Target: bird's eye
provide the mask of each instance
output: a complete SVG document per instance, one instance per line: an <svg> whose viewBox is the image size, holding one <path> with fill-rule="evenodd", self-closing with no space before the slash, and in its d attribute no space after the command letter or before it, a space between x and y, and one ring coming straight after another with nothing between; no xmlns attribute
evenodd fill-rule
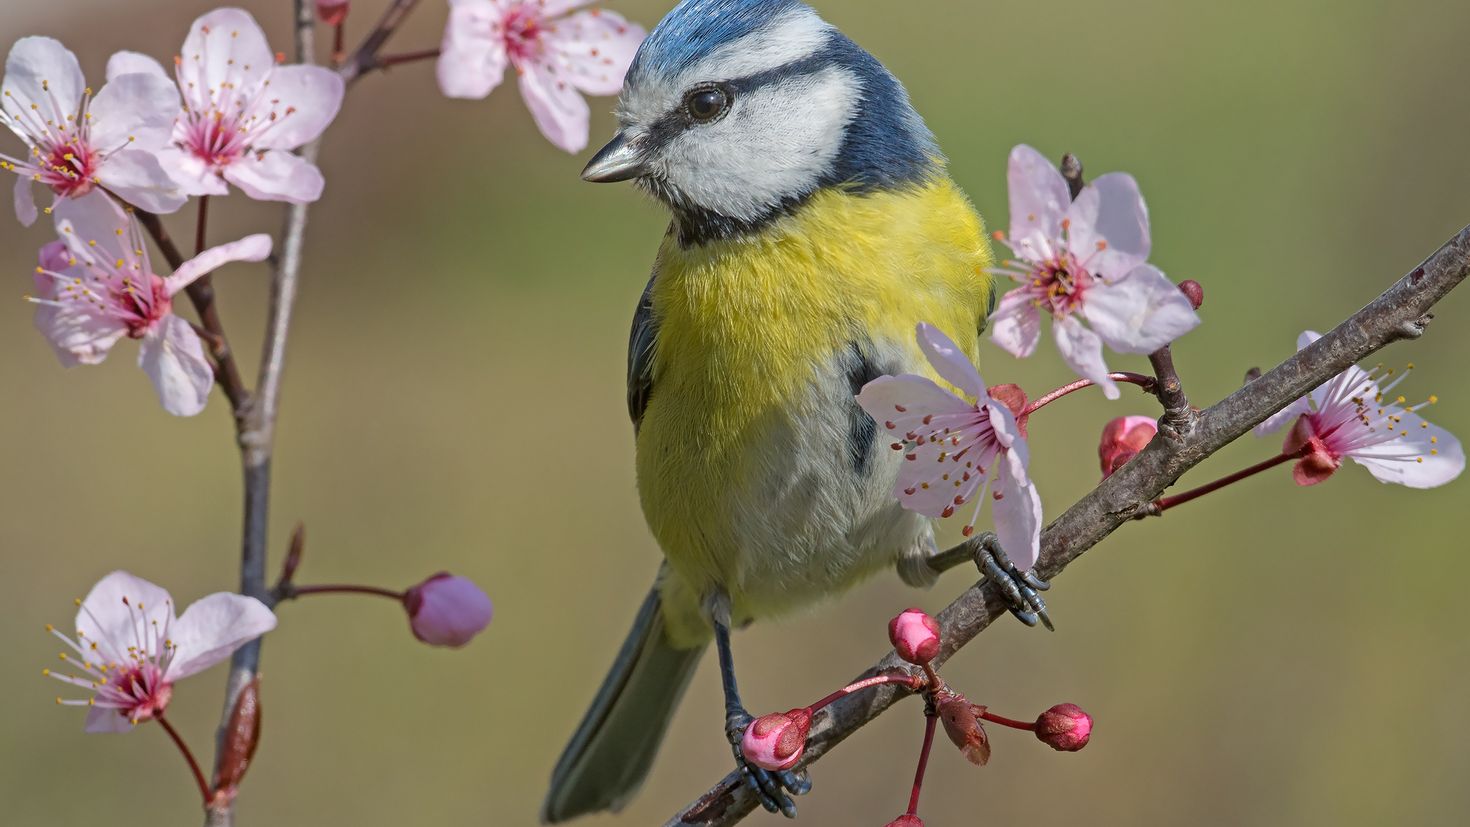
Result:
<svg viewBox="0 0 1470 827"><path fill-rule="evenodd" d="M725 89L718 87L702 87L691 91L685 97L685 108L690 118L699 123L709 123L723 115L729 108L731 101L731 97Z"/></svg>

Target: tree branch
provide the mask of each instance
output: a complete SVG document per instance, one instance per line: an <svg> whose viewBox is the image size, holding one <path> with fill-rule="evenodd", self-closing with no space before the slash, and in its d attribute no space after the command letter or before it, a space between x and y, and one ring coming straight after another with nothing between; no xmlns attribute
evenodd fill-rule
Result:
<svg viewBox="0 0 1470 827"><path fill-rule="evenodd" d="M1187 471L1311 389L1392 342L1420 337L1431 318L1430 309L1470 274L1470 227L1466 227L1421 264L1364 308L1271 371L1253 379L1230 396L1192 418L1192 427L1173 438L1157 439L1049 525L1043 533L1037 574L1052 579L1090 548L1146 509ZM909 693L891 685L844 699L817 715L802 765L814 762ZM1002 596L986 581L967 590L938 615L944 646L934 665L943 663L1008 611ZM666 827L689 824L716 827L737 823L759 806L737 774L731 773L667 822ZM864 675L905 666L892 651ZM943 555L969 557L969 542Z"/></svg>
<svg viewBox="0 0 1470 827"><path fill-rule="evenodd" d="M362 76L382 66L379 60L379 55L383 47L413 9L418 0L394 0L372 32L367 36L353 55L341 67L339 72L349 85Z"/></svg>

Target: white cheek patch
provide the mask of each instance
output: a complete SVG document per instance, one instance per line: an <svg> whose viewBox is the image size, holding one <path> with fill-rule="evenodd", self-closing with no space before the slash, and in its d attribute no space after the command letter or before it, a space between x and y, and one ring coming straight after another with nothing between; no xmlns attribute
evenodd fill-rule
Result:
<svg viewBox="0 0 1470 827"><path fill-rule="evenodd" d="M836 67L766 85L738 97L728 115L712 125L692 127L672 140L660 158L664 178L692 204L739 220L756 221L786 198L807 195L830 170L843 144L847 126L853 117L860 90L858 78L844 69Z"/></svg>

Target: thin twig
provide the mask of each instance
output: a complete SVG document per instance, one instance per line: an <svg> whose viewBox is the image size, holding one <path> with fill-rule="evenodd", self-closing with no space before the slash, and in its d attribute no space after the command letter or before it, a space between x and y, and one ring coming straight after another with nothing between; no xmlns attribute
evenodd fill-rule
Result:
<svg viewBox="0 0 1470 827"><path fill-rule="evenodd" d="M419 0L394 0L372 32L367 36L351 58L344 63L339 70L340 74L349 85L362 76L380 67L379 56L382 48L415 6Z"/></svg>
<svg viewBox="0 0 1470 827"><path fill-rule="evenodd" d="M1195 414L1183 389L1182 383L1173 362L1171 348L1167 345L1148 356L1158 380L1155 392L1164 408L1164 414L1161 420L1162 424L1177 434L1186 434L1194 424Z"/></svg>
<svg viewBox="0 0 1470 827"><path fill-rule="evenodd" d="M1188 470L1331 377L1391 343L1421 336L1429 321L1430 309L1470 274L1470 227L1466 227L1420 265L1372 302L1317 341L1194 418L1193 428L1176 439L1157 439L1048 526L1042 536L1037 575L1052 579L1089 549L1142 512ZM808 766L911 692L891 684L834 703L815 721L802 763ZM943 643L936 667L966 645L1008 611L999 591L985 581L967 590L938 615ZM666 827L689 824L717 827L738 823L759 805L736 772L730 774L668 821ZM864 675L900 667L902 663L892 651ZM945 554L966 553L967 543Z"/></svg>

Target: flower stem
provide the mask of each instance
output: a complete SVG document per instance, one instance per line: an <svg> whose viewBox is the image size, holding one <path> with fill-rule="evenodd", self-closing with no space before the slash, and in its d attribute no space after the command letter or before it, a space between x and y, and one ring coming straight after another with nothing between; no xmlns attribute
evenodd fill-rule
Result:
<svg viewBox="0 0 1470 827"><path fill-rule="evenodd" d="M181 752L187 762L202 795L203 803L206 807L211 803L212 795L210 788L199 765L190 749L180 735L161 712L153 716Z"/></svg>
<svg viewBox="0 0 1470 827"><path fill-rule="evenodd" d="M928 760L931 753L937 724L937 711L930 703L925 710L926 721L925 732L912 789L907 814L917 817L918 806L923 782L926 773Z"/></svg>
<svg viewBox="0 0 1470 827"><path fill-rule="evenodd" d="M1207 484L1176 495L1155 500L1143 516L1158 516L1167 510L1190 501L1277 466L1303 457L1307 453L1304 449L1299 451L1281 454L1226 476Z"/></svg>
<svg viewBox="0 0 1470 827"><path fill-rule="evenodd" d="M1061 387L1042 396L1031 402L1022 412L1020 416L1025 417L1053 402L1075 392L1096 385L1092 380L1082 379ZM1142 374L1127 372L1108 373L1109 378L1116 382L1122 382L1136 385L1148 392L1153 393L1158 381L1153 378Z"/></svg>
<svg viewBox="0 0 1470 827"><path fill-rule="evenodd" d="M334 35L332 56L332 60L334 65L340 66L345 59L345 20L334 25Z"/></svg>
<svg viewBox="0 0 1470 827"><path fill-rule="evenodd" d="M436 48L411 52L387 55L382 56L377 59L376 68L383 69L398 65L437 58L440 54L440 49Z"/></svg>
<svg viewBox="0 0 1470 827"><path fill-rule="evenodd" d="M202 253L206 247L209 195L203 195L198 198L198 211L196 223L195 250L196 256Z"/></svg>
<svg viewBox="0 0 1470 827"><path fill-rule="evenodd" d="M813 713L848 695L867 688L888 684L904 684L914 691L921 687L921 679L905 673L888 673L858 681L834 692L811 705L808 710Z"/></svg>
<svg viewBox="0 0 1470 827"><path fill-rule="evenodd" d="M1035 723L1019 721L1001 716L993 714L987 710L979 713L979 717L986 721L1015 729L1029 731L1035 731Z"/></svg>
<svg viewBox="0 0 1470 827"><path fill-rule="evenodd" d="M304 595L321 594L363 594L384 597L399 601L404 599L405 593L371 586L329 584L331 585L293 586L282 596L295 598Z"/></svg>

